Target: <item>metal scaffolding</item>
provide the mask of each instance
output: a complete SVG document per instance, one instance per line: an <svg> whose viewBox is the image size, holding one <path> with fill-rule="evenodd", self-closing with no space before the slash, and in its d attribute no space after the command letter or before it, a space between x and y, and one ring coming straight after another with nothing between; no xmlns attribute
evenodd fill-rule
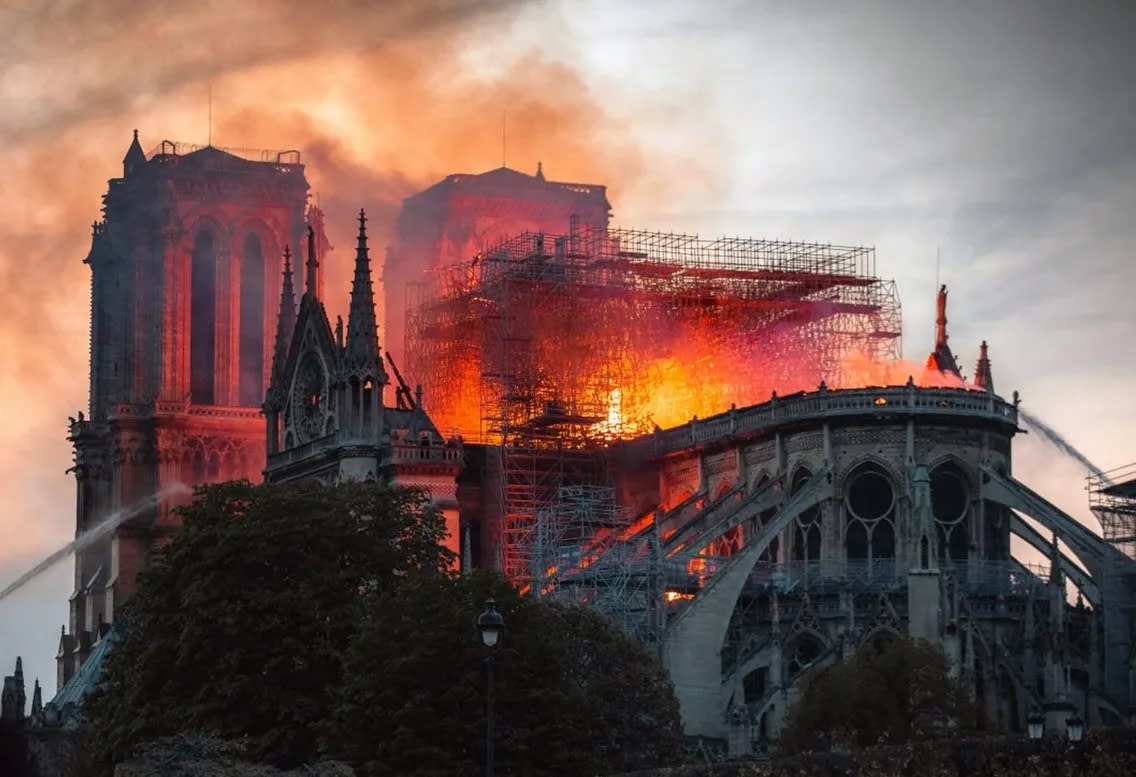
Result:
<svg viewBox="0 0 1136 777"><path fill-rule="evenodd" d="M1130 558L1136 559L1136 463L1091 476L1088 480L1090 507L1101 523L1103 538L1114 545Z"/></svg>
<svg viewBox="0 0 1136 777"><path fill-rule="evenodd" d="M554 502L538 510L528 552L532 566L531 578L533 587L540 595L589 606L603 613L629 633L650 642L649 616L654 600L650 594L654 568L648 549L630 539L653 522L653 514L634 520L616 504L614 489L600 486L577 485L560 487Z"/></svg>
<svg viewBox="0 0 1136 777"><path fill-rule="evenodd" d="M522 582L530 577L533 527L538 511L557 500L561 486L605 484L589 453L612 441L767 400L771 394L814 389L822 380L835 389L853 381L850 362L889 363L899 357L900 307L894 284L875 278L874 249L781 241L736 239L705 240L689 235L572 227L567 235L521 234L419 284L407 315L407 352L410 372L423 382L428 411L442 432L501 447L499 482L502 510L498 536L504 573Z"/></svg>

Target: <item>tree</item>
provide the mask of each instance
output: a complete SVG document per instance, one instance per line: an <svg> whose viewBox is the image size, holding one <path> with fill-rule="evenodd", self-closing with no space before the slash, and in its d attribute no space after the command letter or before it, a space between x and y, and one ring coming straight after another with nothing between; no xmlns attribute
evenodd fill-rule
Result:
<svg viewBox="0 0 1136 777"><path fill-rule="evenodd" d="M140 576L138 588L115 625L124 625L105 667L101 685L84 705L92 727L90 759L103 771L127 757L137 744L185 731L206 731L227 739L247 737L250 757L285 768L313 760L317 754L317 726L331 714L335 689L342 683L344 653L361 620L367 595L388 592L409 574L443 574L453 556L441 546L445 525L418 491L365 483L346 483L330 487L310 483L254 485L236 482L199 488L194 502L181 510L183 527Z"/></svg>
<svg viewBox="0 0 1136 777"><path fill-rule="evenodd" d="M341 703L328 737L329 754L353 764L362 776L423 775L442 777L479 773L484 756L486 724L486 655L475 624L486 599L493 595L507 625L500 643L493 651L497 774L504 775L591 775L670 765L681 755L681 735L677 700L658 659L643 646L594 611L519 595L504 579L484 572L464 578L418 578L392 594L376 596L372 609L350 651Z"/></svg>
<svg viewBox="0 0 1136 777"><path fill-rule="evenodd" d="M216 777L221 774L227 777L355 777L354 773L347 765L336 762L326 762L304 767L296 771L282 772L272 767L250 762L247 758L243 743L221 740L197 734L181 734L176 736L166 737L140 745L135 757L117 766L114 777Z"/></svg>
<svg viewBox="0 0 1136 777"><path fill-rule="evenodd" d="M808 679L804 695L791 710L780 740L781 752L790 753L829 749L833 744L862 747L885 743L894 744L936 737L973 726L974 710L967 686L950 675L950 661L938 647L926 641L899 637L862 647L850 661L818 669Z"/></svg>

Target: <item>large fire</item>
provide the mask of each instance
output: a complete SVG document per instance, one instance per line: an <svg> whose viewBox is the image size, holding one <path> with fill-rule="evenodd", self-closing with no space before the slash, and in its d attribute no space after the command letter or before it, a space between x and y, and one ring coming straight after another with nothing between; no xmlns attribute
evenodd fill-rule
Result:
<svg viewBox="0 0 1136 777"><path fill-rule="evenodd" d="M870 250L788 244L735 241L725 248L687 237L586 231L565 237L525 234L440 275L436 296L410 312L409 369L425 383L427 408L442 431L488 442L508 437L575 445L627 438L769 400L772 395L814 390L823 382L832 389L879 385L967 387L961 377L898 359L899 315L892 285L871 276ZM681 242L659 258L650 252L671 239Z"/></svg>

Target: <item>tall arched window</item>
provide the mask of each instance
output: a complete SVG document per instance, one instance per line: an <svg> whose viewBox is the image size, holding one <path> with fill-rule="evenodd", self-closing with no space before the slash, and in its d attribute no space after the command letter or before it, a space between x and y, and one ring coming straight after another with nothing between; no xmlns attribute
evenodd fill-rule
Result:
<svg viewBox="0 0 1136 777"><path fill-rule="evenodd" d="M940 542L945 556L954 561L966 561L969 556L970 537L969 522L969 500L965 479L957 465L948 462L937 467L932 471L930 484L932 508L938 530Z"/></svg>
<svg viewBox="0 0 1136 777"><path fill-rule="evenodd" d="M776 506L763 511L754 519L752 532L755 537L771 521L778 511ZM777 563L779 559L779 536L771 539L769 544L760 556L759 561L769 563ZM762 495L769 486L770 478L764 474L753 492L758 495Z"/></svg>
<svg viewBox="0 0 1136 777"><path fill-rule="evenodd" d="M813 505L802 512L797 518L792 531L792 559L796 561L811 561L820 559L821 551L821 527L820 523L821 513L820 505ZM790 496L794 495L801 491L812 477L812 473L805 468L801 468L795 473L790 490Z"/></svg>
<svg viewBox="0 0 1136 777"><path fill-rule="evenodd" d="M191 269L190 332L190 400L197 404L214 405L215 352L215 315L216 248L214 235L209 230L203 230L196 235L193 249Z"/></svg>
<svg viewBox="0 0 1136 777"><path fill-rule="evenodd" d="M238 399L241 406L252 407L259 406L263 402L266 388L264 384L264 325L265 307L264 270L265 264L260 240L254 235L249 235L243 244L240 277L240 324L239 359L239 388Z"/></svg>
<svg viewBox="0 0 1136 777"><path fill-rule="evenodd" d="M874 561L895 558L895 492L891 480L884 471L874 465L868 464L859 468L848 478L845 490L845 546L848 561Z"/></svg>

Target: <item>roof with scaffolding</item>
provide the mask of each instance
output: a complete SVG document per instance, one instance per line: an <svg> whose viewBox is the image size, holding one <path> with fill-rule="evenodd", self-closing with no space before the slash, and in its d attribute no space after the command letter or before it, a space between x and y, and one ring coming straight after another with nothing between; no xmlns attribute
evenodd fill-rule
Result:
<svg viewBox="0 0 1136 777"><path fill-rule="evenodd" d="M527 578L536 512L557 500L560 486L586 484L584 454L614 442L765 400L772 394L812 389L822 381L835 388L844 384L846 362L852 355L878 364L899 357L900 307L894 284L877 278L873 248L742 238L703 239L695 235L579 226L577 220L567 234L522 233L434 274L418 286L407 320L408 370L422 381L438 428L472 441L501 446L502 542L506 574Z"/></svg>
<svg viewBox="0 0 1136 777"><path fill-rule="evenodd" d="M516 432L543 426L538 419L554 406L601 438L626 437L690 419L686 412L708 414L766 399L771 392L813 388L821 379L839 387L841 356L853 351L885 361L899 355L900 311L894 285L876 277L873 248L738 238L706 240L694 235L582 228L563 236L526 232L435 274L420 286L409 316L408 347L412 373L423 377L440 428L453 427L472 439L499 438L505 421ZM674 384L679 393L717 395L685 397L672 408L652 406L649 396L660 382ZM733 367L754 371L756 356L763 375L730 375L726 385L714 385ZM470 384L480 384L482 407L472 407Z"/></svg>

